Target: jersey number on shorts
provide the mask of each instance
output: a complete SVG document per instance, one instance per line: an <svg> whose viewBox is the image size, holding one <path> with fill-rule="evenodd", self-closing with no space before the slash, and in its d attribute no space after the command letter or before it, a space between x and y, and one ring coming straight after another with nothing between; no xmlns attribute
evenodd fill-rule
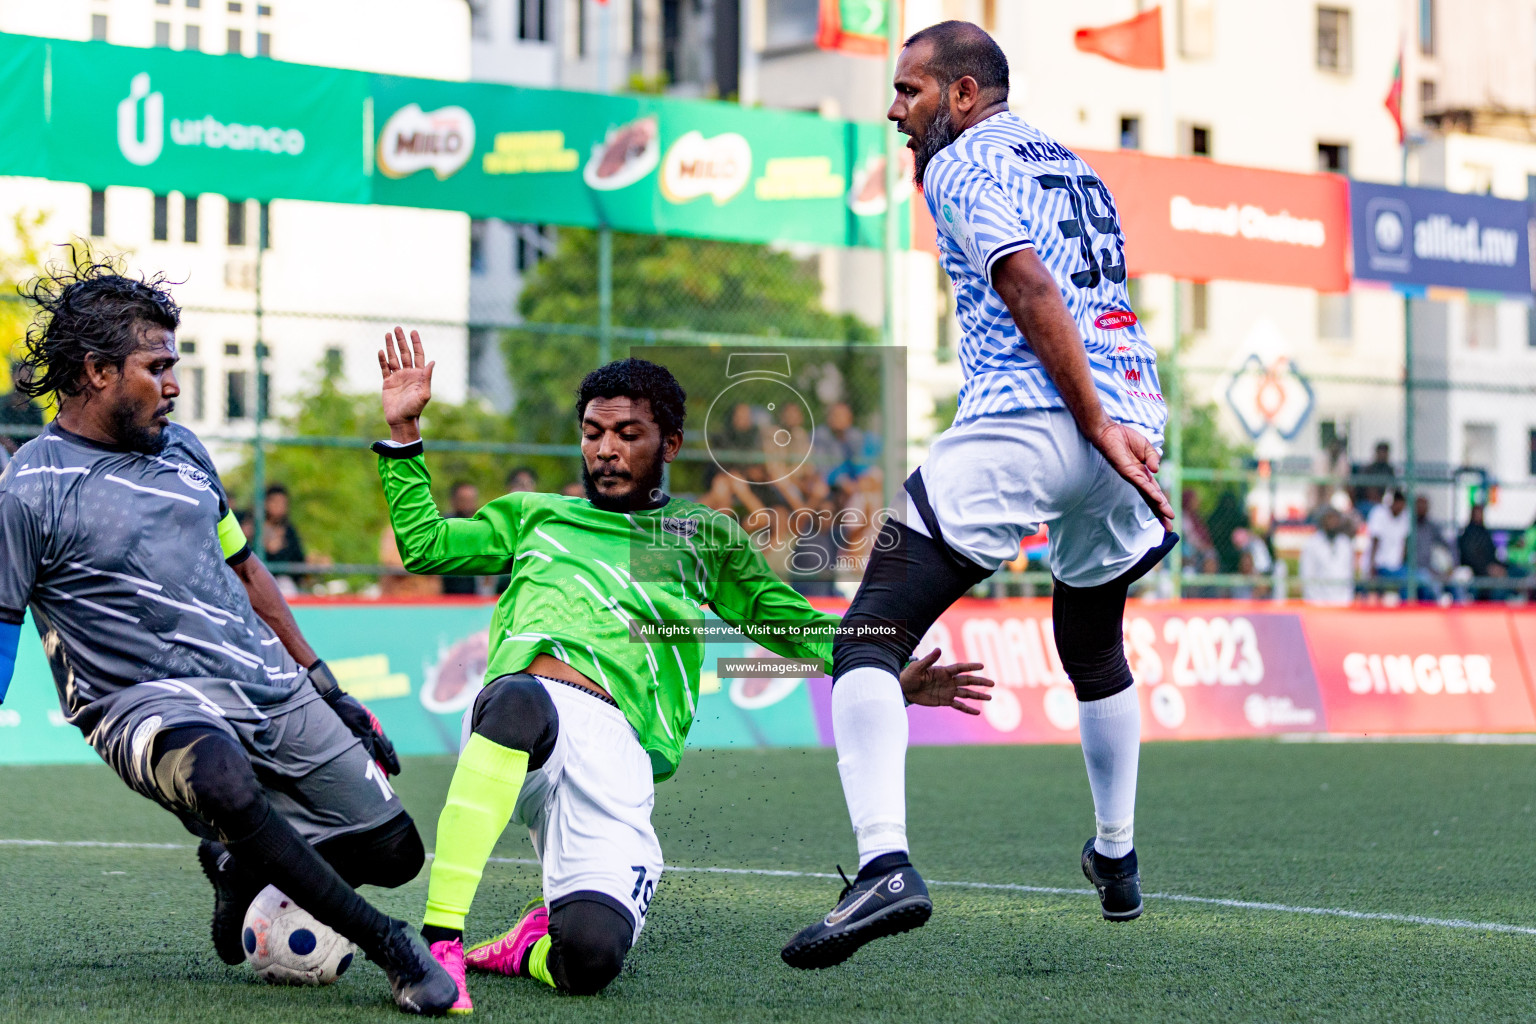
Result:
<svg viewBox="0 0 1536 1024"><path fill-rule="evenodd" d="M377 784L381 792L382 798L387 802L393 798L395 794L387 779L386 773L382 770L376 762L370 759L365 769L365 778Z"/></svg>
<svg viewBox="0 0 1536 1024"><path fill-rule="evenodd" d="M645 917L654 894L655 880L647 878L647 869L643 866L631 866L631 870L636 873L637 879L632 894L632 898L637 904L641 917Z"/></svg>
<svg viewBox="0 0 1536 1024"><path fill-rule="evenodd" d="M1044 190L1062 189L1067 191L1073 212L1073 218L1057 222L1064 237L1078 239L1081 253L1087 264L1087 269L1073 273L1070 279L1079 288L1091 289L1099 286L1102 277L1114 283L1123 283L1127 277L1122 235L1109 191L1098 178L1090 175L1069 176L1049 174L1036 176L1036 180ZM1108 246L1100 250L1096 258L1090 234L1090 227L1104 237L1114 249L1113 255Z"/></svg>

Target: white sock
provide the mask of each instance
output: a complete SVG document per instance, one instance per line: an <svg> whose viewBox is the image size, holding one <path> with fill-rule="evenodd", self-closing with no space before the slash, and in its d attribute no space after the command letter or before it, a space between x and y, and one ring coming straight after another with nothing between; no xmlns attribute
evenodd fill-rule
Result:
<svg viewBox="0 0 1536 1024"><path fill-rule="evenodd" d="M907 851L905 792L905 757L909 732L905 703L897 676L876 667L856 668L838 679L832 693L831 708L840 775L858 846L860 869L880 854Z"/></svg>
<svg viewBox="0 0 1536 1024"><path fill-rule="evenodd" d="M1078 704L1081 741L1094 802L1097 833L1095 848L1103 857L1122 858L1133 850L1133 828L1140 741L1140 705L1135 685L1109 697Z"/></svg>

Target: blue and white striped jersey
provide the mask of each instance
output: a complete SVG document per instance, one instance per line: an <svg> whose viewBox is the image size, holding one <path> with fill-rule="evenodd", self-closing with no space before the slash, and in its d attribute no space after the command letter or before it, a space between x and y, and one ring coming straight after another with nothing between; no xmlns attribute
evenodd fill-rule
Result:
<svg viewBox="0 0 1536 1024"><path fill-rule="evenodd" d="M1084 161L1015 114L1004 111L968 129L931 159L924 176L924 195L938 227L938 245L944 268L955 285L957 315L963 334L959 355L965 377L959 396L957 423L990 414L1063 407L1061 396L990 281L994 265L1005 255L1031 246L1056 279L1067 306L1082 335L1100 400L1111 420L1136 426L1155 441L1161 441L1167 411L1157 376L1155 353L1129 304L1123 236L1111 192Z"/></svg>

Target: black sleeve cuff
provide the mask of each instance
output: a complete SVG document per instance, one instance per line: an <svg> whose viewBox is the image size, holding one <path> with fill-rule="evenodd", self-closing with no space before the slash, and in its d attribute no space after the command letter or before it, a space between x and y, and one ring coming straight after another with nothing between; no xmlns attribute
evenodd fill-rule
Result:
<svg viewBox="0 0 1536 1024"><path fill-rule="evenodd" d="M25 610L19 611L7 608L0 608L0 623L19 625L24 622L25 614Z"/></svg>
<svg viewBox="0 0 1536 1024"><path fill-rule="evenodd" d="M236 567L243 563L253 555L253 551L249 544L247 544L234 554L226 558L226 563L232 568Z"/></svg>
<svg viewBox="0 0 1536 1024"><path fill-rule="evenodd" d="M424 450L423 440L419 440L405 445L396 445L382 441L375 441L371 447L373 451L381 457L401 459L413 458L422 455Z"/></svg>

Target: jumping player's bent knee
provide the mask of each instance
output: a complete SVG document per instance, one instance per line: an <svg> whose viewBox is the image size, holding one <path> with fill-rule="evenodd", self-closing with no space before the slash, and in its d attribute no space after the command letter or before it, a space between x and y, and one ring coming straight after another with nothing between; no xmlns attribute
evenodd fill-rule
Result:
<svg viewBox="0 0 1536 1024"><path fill-rule="evenodd" d="M617 978L633 941L634 926L627 913L622 912L600 894L592 893L593 899L584 899L581 892L550 911L549 930L551 941L551 974L561 990L574 995L590 995L601 991Z"/></svg>
<svg viewBox="0 0 1536 1024"><path fill-rule="evenodd" d="M1100 700L1114 695L1133 685L1134 679L1124 653L1123 636L1124 610L1129 587L1159 562L1177 541L1177 534L1167 533L1161 543L1148 552L1129 570L1114 580L1092 587L1075 587L1055 579L1052 607L1054 637L1059 656L1080 702Z"/></svg>
<svg viewBox="0 0 1536 1024"><path fill-rule="evenodd" d="M476 700L472 721L472 731L501 746L528 753L528 771L540 769L553 751L559 728L558 711L543 684L531 674L518 673L498 677L485 685Z"/></svg>

